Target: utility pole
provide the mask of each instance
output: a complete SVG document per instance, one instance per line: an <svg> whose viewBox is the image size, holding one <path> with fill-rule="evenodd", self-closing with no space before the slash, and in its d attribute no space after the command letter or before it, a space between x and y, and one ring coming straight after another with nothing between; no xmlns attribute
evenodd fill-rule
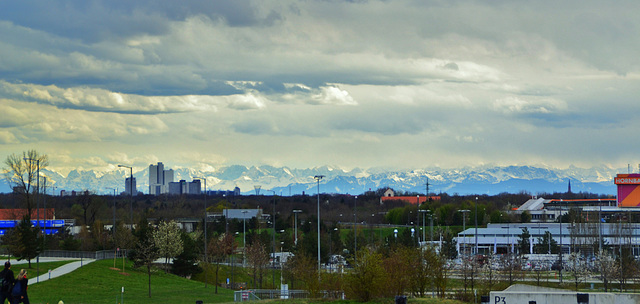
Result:
<svg viewBox="0 0 640 304"><path fill-rule="evenodd" d="M320 205L319 188L319 184L321 179L324 178L324 175L317 175L313 178L317 180L317 247L318 271L318 275L320 278L321 262L320 241Z"/></svg>

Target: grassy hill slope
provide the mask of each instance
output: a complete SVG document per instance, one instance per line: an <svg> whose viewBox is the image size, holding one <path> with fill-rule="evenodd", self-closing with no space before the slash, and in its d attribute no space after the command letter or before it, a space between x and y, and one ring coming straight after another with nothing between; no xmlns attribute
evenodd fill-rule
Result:
<svg viewBox="0 0 640 304"><path fill-rule="evenodd" d="M225 289L218 288L218 294L214 294L214 287L210 285L205 289L203 283L186 279L159 271L154 272L151 277L151 299L148 293L148 275L142 270L131 269L131 263L127 262L125 273L113 269L113 260L103 260L91 263L71 273L55 279L36 284L30 281L28 292L31 303L57 303L62 299L66 304L77 303L105 304L122 303L132 304L145 303L172 303L194 303L198 300L210 303L233 302L233 291ZM123 301L121 302L121 288L124 287Z"/></svg>

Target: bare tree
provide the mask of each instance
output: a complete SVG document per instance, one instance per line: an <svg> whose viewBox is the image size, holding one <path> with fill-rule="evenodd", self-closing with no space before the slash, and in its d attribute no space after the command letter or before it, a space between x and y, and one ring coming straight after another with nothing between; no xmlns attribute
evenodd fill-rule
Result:
<svg viewBox="0 0 640 304"><path fill-rule="evenodd" d="M489 254L486 258L485 264L481 268L480 266L479 272L481 276L480 280L484 288L485 293L488 294L492 289L496 282L496 275L495 262L497 258L494 254Z"/></svg>
<svg viewBox="0 0 640 304"><path fill-rule="evenodd" d="M48 158L46 154L40 154L35 150L23 151L21 156L15 153L8 156L5 161L5 168L3 168L3 173L7 181L14 191L22 195L24 199L25 207L27 210L27 214L30 216L35 204L34 195L40 192L40 189L37 189L38 181L38 171L40 171L48 166Z"/></svg>
<svg viewBox="0 0 640 304"><path fill-rule="evenodd" d="M583 258L577 253L570 253L568 264L568 271L573 277L576 292L580 286L578 285L588 278L590 273L588 269L587 265Z"/></svg>
<svg viewBox="0 0 640 304"><path fill-rule="evenodd" d="M268 265L269 261L269 256L264 245L260 241L256 239L251 244L247 246L246 250L247 260L251 268L253 278L254 288L256 288L256 283L259 279L260 289L262 286L262 280L264 269Z"/></svg>
<svg viewBox="0 0 640 304"><path fill-rule="evenodd" d="M609 287L608 285L611 280L619 273L619 266L616 262L612 255L608 252L603 250L598 252L596 256L596 267L600 275L600 277L604 285L604 291L607 292Z"/></svg>
<svg viewBox="0 0 640 304"><path fill-rule="evenodd" d="M517 276L521 269L521 265L520 260L516 255L512 254L506 254L501 258L502 269L501 267L503 277L507 281L509 285L512 285L516 279Z"/></svg>
<svg viewBox="0 0 640 304"><path fill-rule="evenodd" d="M224 233L217 238L213 238L210 240L208 245L209 259L216 264L215 273L215 293L218 294L218 275L221 263L225 261L234 251L238 247L232 234Z"/></svg>

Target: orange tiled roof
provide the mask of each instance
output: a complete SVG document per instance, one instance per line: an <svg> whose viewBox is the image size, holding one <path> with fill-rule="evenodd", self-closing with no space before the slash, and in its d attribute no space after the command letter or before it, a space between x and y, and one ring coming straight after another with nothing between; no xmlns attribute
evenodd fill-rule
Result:
<svg viewBox="0 0 640 304"><path fill-rule="evenodd" d="M0 220L20 220L23 218L27 211L26 209L0 209ZM49 208L45 209L40 207L39 212L39 219L44 220L46 214L46 219L53 219L55 214L55 208ZM32 221L38 219L38 208L32 210L31 217Z"/></svg>
<svg viewBox="0 0 640 304"><path fill-rule="evenodd" d="M439 196L408 196L393 196L391 197L381 197L381 202L396 200L400 200L405 201L414 205L418 203L421 204L426 203L427 199L431 199L433 201L438 201L442 198Z"/></svg>

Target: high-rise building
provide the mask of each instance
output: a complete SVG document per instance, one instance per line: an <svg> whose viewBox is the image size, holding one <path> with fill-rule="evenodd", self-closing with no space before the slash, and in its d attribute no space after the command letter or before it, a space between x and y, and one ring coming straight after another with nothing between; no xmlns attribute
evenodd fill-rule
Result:
<svg viewBox="0 0 640 304"><path fill-rule="evenodd" d="M202 193L200 180L194 180L191 182L186 182L185 180L181 180L178 182L173 182L169 183L169 194L173 195L190 194L194 194L198 195Z"/></svg>
<svg viewBox="0 0 640 304"><path fill-rule="evenodd" d="M174 177L174 173L172 169L164 170L164 166L162 162L158 162L156 166L152 164L149 167L149 194L154 195L169 193L169 183L173 182Z"/></svg>
<svg viewBox="0 0 640 304"><path fill-rule="evenodd" d="M125 180L125 194L128 195L137 195L137 191L136 178L134 177L127 177ZM133 179L132 181L130 180ZM133 188L133 193L132 191Z"/></svg>

